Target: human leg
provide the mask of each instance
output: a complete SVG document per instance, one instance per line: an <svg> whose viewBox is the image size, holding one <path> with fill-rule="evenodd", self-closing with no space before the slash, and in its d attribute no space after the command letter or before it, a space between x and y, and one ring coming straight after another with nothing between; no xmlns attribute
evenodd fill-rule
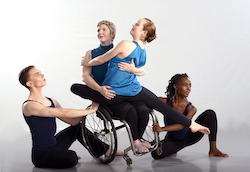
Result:
<svg viewBox="0 0 250 172"><path fill-rule="evenodd" d="M58 148L67 150L71 146L74 141L76 141L77 137L78 137L78 133L81 132L81 127L79 123L78 125L72 126L70 126L63 130L59 132L56 136L57 143L56 147Z"/></svg>
<svg viewBox="0 0 250 172"><path fill-rule="evenodd" d="M112 113L113 113L112 116L121 120L125 120L128 124L130 128L131 132L135 147L136 148L138 152L148 152L151 145L148 143L143 143L139 140L141 137L140 133L141 131L139 130L145 130L145 128L143 125L139 125L142 123L140 122L145 123L145 127L147 125L147 121L145 122L140 121L139 116L140 116L137 109L135 108L139 108L141 112L145 110L139 107L143 104L145 105L145 103L141 102L141 104L136 102L130 102L132 103L126 102L122 102L117 104L109 105L107 106ZM146 120L144 119L143 119L144 121Z"/></svg>
<svg viewBox="0 0 250 172"><path fill-rule="evenodd" d="M71 92L85 99L88 99L94 102L101 103L99 104L106 105L110 105L122 102L123 101L122 96L116 96L110 100L108 99L107 99L97 91L94 90L90 88L86 85L80 84L73 84L71 87Z"/></svg>
<svg viewBox="0 0 250 172"><path fill-rule="evenodd" d="M94 136L92 132L90 132L86 127L85 130L87 130L87 134L86 135L88 138L89 146L91 146L92 152L93 153L94 153L96 157L98 157L105 154L108 151L109 147L106 143L103 142L95 136ZM84 146L85 146L82 135L82 132L79 132L77 138L78 141Z"/></svg>
<svg viewBox="0 0 250 172"><path fill-rule="evenodd" d="M152 109L149 109L145 103L141 101L137 102L131 102L131 103L135 108L137 112L138 116L138 138L141 138L147 126L149 119L149 114L151 110Z"/></svg>
<svg viewBox="0 0 250 172"><path fill-rule="evenodd" d="M127 96L126 98L125 96L125 101L141 101L145 102L148 107L152 109L154 109L160 112L164 115L165 118L169 119L174 122L181 124L190 128L192 132L195 132L200 131L206 134L210 134L208 133L210 132L208 128L196 123L197 122L193 122L185 116L159 99L158 98L156 95L149 90L143 87L142 91L135 96L131 97Z"/></svg>
<svg viewBox="0 0 250 172"><path fill-rule="evenodd" d="M133 107L129 109L128 113L124 118L124 119L128 124L131 130L133 140L135 147L138 152L148 152L150 147L152 146L148 143L143 143L140 141L139 132L139 125L138 127L139 120L138 116L139 116L135 108L132 106Z"/></svg>
<svg viewBox="0 0 250 172"><path fill-rule="evenodd" d="M193 132L200 131L205 133L209 133L209 131L207 128L200 125L194 122L191 123L191 120L181 114L181 113L174 109L169 106L160 100L159 100L157 96L150 91L143 87L142 91L135 96L126 96L116 95L113 99L109 100L107 99L98 92L94 90L91 89L85 85L79 84L73 84L71 87L71 91L77 95L78 95L83 98L89 99L95 102L105 105L110 105L118 103L125 101L130 102L138 101L142 101L146 103L149 108L154 109L160 112L168 118L173 121L177 123L179 123L185 126L189 126L192 131Z"/></svg>
<svg viewBox="0 0 250 172"><path fill-rule="evenodd" d="M157 150L157 149L152 152L151 151L151 156L155 159L161 159L166 157L172 154L174 154L178 152L180 150L186 146L186 139L178 140L169 139L165 139L161 141L161 147L158 147L158 149L161 149L161 153L159 155L159 150Z"/></svg>
<svg viewBox="0 0 250 172"><path fill-rule="evenodd" d="M222 153L217 147L217 141L216 143L217 137L217 126L218 126L217 122L217 118L216 113L212 110L207 110L202 113L202 114L197 117L196 122L202 125L204 125L208 127L210 129L211 133L209 135L209 148L210 146L209 152L209 156L215 156L224 157L228 157L228 154Z"/></svg>
<svg viewBox="0 0 250 172"><path fill-rule="evenodd" d="M57 141L57 145L56 148L64 149L67 150L71 146L73 142L77 140L85 147L85 146L82 135L82 131L81 126L83 124L79 124L74 126L69 126L69 127L59 132L56 136ZM87 135L91 145L95 153L99 156L103 155L108 149L108 146L97 138L94 137L92 133L88 130L87 131Z"/></svg>
<svg viewBox="0 0 250 172"><path fill-rule="evenodd" d="M43 150L32 150L32 161L35 166L39 168L54 168L58 169L69 168L74 167L78 162L78 158L75 152L71 150L68 150L56 148L49 148L51 149Z"/></svg>

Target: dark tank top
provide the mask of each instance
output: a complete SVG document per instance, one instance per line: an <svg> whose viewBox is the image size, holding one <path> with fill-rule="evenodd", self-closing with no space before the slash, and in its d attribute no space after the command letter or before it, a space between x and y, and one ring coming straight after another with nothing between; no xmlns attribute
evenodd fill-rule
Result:
<svg viewBox="0 0 250 172"><path fill-rule="evenodd" d="M29 116L25 116L23 113L24 118L30 129L31 134L32 138L32 148L36 150L42 150L47 149L56 145L57 142L56 141L55 135L56 131L56 126L55 117L49 117ZM54 103L53 102L49 97L48 99L50 100L51 104L50 108L51 107L55 107ZM29 101L34 101L32 100L26 100L23 104Z"/></svg>
<svg viewBox="0 0 250 172"><path fill-rule="evenodd" d="M94 80L100 85L102 85L103 82L108 68L108 63L110 62L105 62L104 64L96 66L92 66L92 74L91 74ZM92 59L96 58L98 56L102 55L108 51L113 48L113 44L109 44L111 45L105 46L99 45L101 46L91 51Z"/></svg>
<svg viewBox="0 0 250 172"><path fill-rule="evenodd" d="M185 127L181 130L175 131L171 131L167 132L167 133L165 137L165 138L169 138L179 140L184 138L188 135L189 131L189 127ZM186 116L188 112L187 110L188 108L192 103L190 101L185 108L184 113L183 111L183 115L185 115ZM177 124L169 120L164 119L165 125L166 125ZM167 102L168 104L168 101Z"/></svg>

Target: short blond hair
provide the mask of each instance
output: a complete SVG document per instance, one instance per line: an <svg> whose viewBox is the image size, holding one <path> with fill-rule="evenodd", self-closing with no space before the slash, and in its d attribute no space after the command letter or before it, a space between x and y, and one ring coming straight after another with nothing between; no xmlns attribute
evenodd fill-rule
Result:
<svg viewBox="0 0 250 172"><path fill-rule="evenodd" d="M112 36L113 34L113 41L116 35L116 28L114 24L114 23L111 22L107 20L103 20L101 21L97 24L97 28L98 27L103 24L105 24L109 29Z"/></svg>

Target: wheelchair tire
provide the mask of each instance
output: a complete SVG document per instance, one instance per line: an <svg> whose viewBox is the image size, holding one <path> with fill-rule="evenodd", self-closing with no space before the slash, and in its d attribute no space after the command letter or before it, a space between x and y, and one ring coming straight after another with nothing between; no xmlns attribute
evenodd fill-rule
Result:
<svg viewBox="0 0 250 172"><path fill-rule="evenodd" d="M82 124L82 131L83 139L87 149L94 159L95 159L99 162L105 164L112 162L116 155L117 149L117 136L114 124L111 118L111 113L108 109L101 105L100 105L96 113L93 113L83 117ZM107 145L109 147L108 151L104 154L100 156L96 154L94 149L91 144L91 141L88 136L89 131L92 133L95 139L98 139L104 143L105 143L103 147L103 148L98 147L102 150L103 150L107 149Z"/></svg>

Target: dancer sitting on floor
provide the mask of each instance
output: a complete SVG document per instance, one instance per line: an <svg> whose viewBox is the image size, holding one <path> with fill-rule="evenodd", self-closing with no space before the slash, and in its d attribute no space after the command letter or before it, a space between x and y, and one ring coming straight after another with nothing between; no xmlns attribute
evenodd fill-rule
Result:
<svg viewBox="0 0 250 172"><path fill-rule="evenodd" d="M160 155L157 149L151 153L154 159L160 159L170 155L176 153L183 148L191 145L196 143L203 137L204 133L198 132L192 133L189 128L185 127L181 130L177 131L173 131L173 126L174 122L168 119L164 119L166 127L160 127L159 124L154 124L153 130L159 132L169 131L166 135L164 140L161 141L162 145L161 150L162 148L162 152ZM160 99L186 116L191 120L195 114L197 110L187 98L191 90L191 82L187 74L175 74L171 79L167 88L166 95L167 93L167 98L160 97ZM229 157L228 155L222 152L218 149L216 145L217 127L217 120L216 113L212 110L207 110L197 117L196 122L209 128L211 132L208 136L209 140L209 156Z"/></svg>
<svg viewBox="0 0 250 172"><path fill-rule="evenodd" d="M29 95L28 99L24 102L22 108L24 117L26 122L30 129L32 137L32 161L35 166L39 168L67 168L74 167L77 163L79 158L76 154L76 152L68 149L76 139L82 144L84 145L82 134L80 120L81 122L82 117L87 115L96 111L98 107L98 103L92 103L91 109L70 109L62 108L56 100L42 95L42 88L47 85L46 79L42 73L36 67L32 66L28 66L21 71L19 75L19 80L22 85L29 89ZM96 154L100 156L105 154L108 150L109 146L104 143L98 139L97 140L90 131L88 135L91 141L94 148L95 148ZM71 125L72 125L55 135L56 131L56 118L57 118Z"/></svg>

